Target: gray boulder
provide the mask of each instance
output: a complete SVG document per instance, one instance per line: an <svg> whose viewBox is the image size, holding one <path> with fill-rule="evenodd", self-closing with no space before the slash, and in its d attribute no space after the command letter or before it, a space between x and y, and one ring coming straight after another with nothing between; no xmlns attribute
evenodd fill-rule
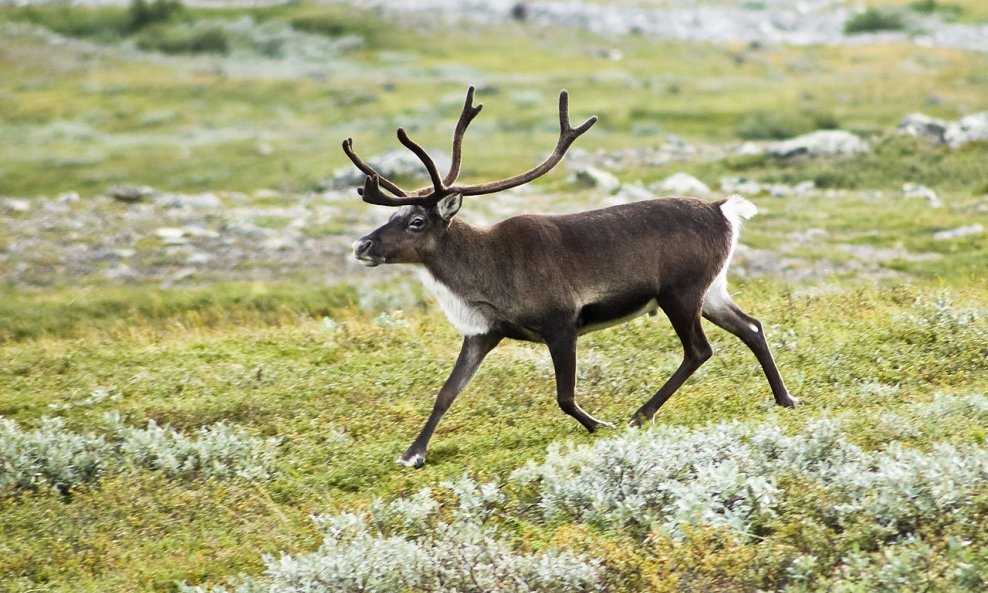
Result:
<svg viewBox="0 0 988 593"><path fill-rule="evenodd" d="M678 172L657 183L649 187L664 192L680 195L697 196L705 196L710 194L710 188L705 183L693 176L683 172Z"/></svg>
<svg viewBox="0 0 988 593"><path fill-rule="evenodd" d="M608 194L615 192L621 185L620 180L613 174L604 170L590 166L586 166L575 169L569 181L585 186L598 189Z"/></svg>
<svg viewBox="0 0 988 593"><path fill-rule="evenodd" d="M868 152L871 148L865 141L853 133L841 130L820 130L775 143L769 151L774 156L785 158L804 154L812 156L849 156Z"/></svg>
<svg viewBox="0 0 988 593"><path fill-rule="evenodd" d="M913 113L904 117L900 123L896 133L900 135L906 135L915 137L936 144L942 144L944 141L944 135L948 126L948 122L928 116L922 113Z"/></svg>
<svg viewBox="0 0 988 593"><path fill-rule="evenodd" d="M975 142L988 140L988 111L984 111L966 116L955 122L948 125L944 133L944 142L952 148L958 148L967 144Z"/></svg>

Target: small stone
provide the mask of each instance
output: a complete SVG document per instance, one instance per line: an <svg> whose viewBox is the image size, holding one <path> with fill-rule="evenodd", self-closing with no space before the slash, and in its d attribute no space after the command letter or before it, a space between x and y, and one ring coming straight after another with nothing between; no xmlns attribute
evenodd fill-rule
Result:
<svg viewBox="0 0 988 593"><path fill-rule="evenodd" d="M266 239L262 241L261 246L265 249L275 251L287 251L295 247L296 242L288 238L279 236L275 236Z"/></svg>
<svg viewBox="0 0 988 593"><path fill-rule="evenodd" d="M766 189L770 196L779 198L792 196L795 192L794 188L791 187L784 184L769 184Z"/></svg>
<svg viewBox="0 0 988 593"><path fill-rule="evenodd" d="M155 190L148 186L114 185L107 190L111 197L119 201L127 203L131 203L143 201L155 195Z"/></svg>
<svg viewBox="0 0 988 593"><path fill-rule="evenodd" d="M720 177L720 187L723 192L728 193L737 193L745 195L756 195L762 192L762 187L760 183L754 180L744 177Z"/></svg>
<svg viewBox="0 0 988 593"><path fill-rule="evenodd" d="M793 191L795 195L802 196L810 194L816 192L816 183L812 180L805 180L793 186Z"/></svg>
<svg viewBox="0 0 988 593"><path fill-rule="evenodd" d="M8 212L25 213L31 210L31 204L28 200L11 198L0 198L0 208Z"/></svg>
<svg viewBox="0 0 988 593"><path fill-rule="evenodd" d="M221 235L217 231L196 225L187 225L181 229L183 236L201 238L217 238Z"/></svg>
<svg viewBox="0 0 988 593"><path fill-rule="evenodd" d="M935 191L926 186L914 183L907 183L902 186L903 197L911 199L916 198L926 199L931 207L941 207L942 203Z"/></svg>
<svg viewBox="0 0 988 593"><path fill-rule="evenodd" d="M940 231L933 234L933 238L939 240L947 240L966 236L979 234L983 232L983 226L980 224L972 224L963 226L948 230Z"/></svg>
<svg viewBox="0 0 988 593"><path fill-rule="evenodd" d="M155 199L155 203L161 206L171 208L197 208L210 209L222 207L223 203L221 199L215 194L207 192L199 194L168 194L159 196Z"/></svg>
<svg viewBox="0 0 988 593"><path fill-rule="evenodd" d="M118 263L118 264L103 271L102 275L106 279L115 282L129 282L139 279L139 274L132 269L131 267L124 263Z"/></svg>
<svg viewBox="0 0 988 593"><path fill-rule="evenodd" d="M165 245L182 245L188 242L184 235L184 230L180 228L163 227L156 229L155 234Z"/></svg>
<svg viewBox="0 0 988 593"><path fill-rule="evenodd" d="M207 253L199 252L193 252L186 257L185 261L186 265L200 265L207 264L213 260L213 256Z"/></svg>

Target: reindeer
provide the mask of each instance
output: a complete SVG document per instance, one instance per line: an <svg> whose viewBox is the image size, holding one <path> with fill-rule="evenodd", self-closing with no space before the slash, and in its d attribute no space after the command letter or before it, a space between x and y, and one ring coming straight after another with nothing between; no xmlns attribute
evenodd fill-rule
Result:
<svg viewBox="0 0 988 593"><path fill-rule="evenodd" d="M550 171L563 157L570 145L598 121L594 116L574 128L569 120L567 91L559 95L560 134L554 151L537 167L506 179L477 185L457 185L464 132L483 106L473 104L475 89L471 86L453 135L451 165L446 175L441 177L432 158L399 127L397 139L423 162L432 185L408 192L378 173L354 152L351 137L342 143L345 154L367 177L359 193L366 203L398 207L387 223L353 243L353 255L364 266L398 263L415 264L448 320L463 336L462 349L423 429L397 462L417 468L424 464L428 444L442 416L471 379L488 353L505 338L545 343L554 366L558 406L589 431L611 425L588 414L575 402L576 344L579 336L662 308L685 349L682 363L660 389L631 416L630 425L639 426L651 420L661 406L713 353L701 326L701 316L740 338L757 357L778 405L793 408L799 401L789 394L773 359L760 322L742 311L727 292L727 271L742 223L757 212L754 204L737 195L713 203L686 197L661 198L561 216L524 215L513 217L486 228L474 227L456 218L464 196L491 194L526 184Z"/></svg>

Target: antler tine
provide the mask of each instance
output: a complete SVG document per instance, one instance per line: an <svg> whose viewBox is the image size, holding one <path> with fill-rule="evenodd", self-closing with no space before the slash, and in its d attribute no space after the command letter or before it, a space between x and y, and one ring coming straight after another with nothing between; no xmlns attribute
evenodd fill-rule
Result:
<svg viewBox="0 0 988 593"><path fill-rule="evenodd" d="M429 200L414 196L392 197L385 194L381 191L380 186L381 179L379 175L375 174L366 176L363 188L358 188L358 193L366 203L384 206L425 205L430 204Z"/></svg>
<svg viewBox="0 0 988 593"><path fill-rule="evenodd" d="M356 166L360 170L368 176L368 178L377 177L380 185L397 196L404 197L408 195L408 193L386 178L361 159L352 148L352 138L347 138L343 143L342 147L345 153Z"/></svg>
<svg viewBox="0 0 988 593"><path fill-rule="evenodd" d="M435 198L436 201L447 194L446 187L438 172L437 166L433 160L422 147L409 138L404 128L398 128L397 133L398 139L405 147L409 149L420 159L427 169L433 185L433 188L421 188L410 193L409 196L419 197L428 196Z"/></svg>
<svg viewBox="0 0 988 593"><path fill-rule="evenodd" d="M475 90L475 86L472 85L468 87L466 98L463 109L454 132L452 147L452 152L451 163L449 171L443 180L444 186L448 186L454 182L459 174L461 158L462 142L466 129L483 107L483 103L473 107L473 102Z"/></svg>
<svg viewBox="0 0 988 593"><path fill-rule="evenodd" d="M569 139L565 145L567 148L574 140L592 127L597 121L597 116L592 116L575 129L571 127L569 116L568 90L561 90L559 101L559 114L560 118L561 140L564 135Z"/></svg>
<svg viewBox="0 0 988 593"><path fill-rule="evenodd" d="M568 94L566 90L561 90L559 102L560 136L552 153L538 166L528 171L503 180L478 185L466 186L454 186L446 188L447 194L458 193L464 195L479 195L493 193L521 185L529 182L543 175L553 168L562 158L572 143L595 124L597 120L597 116L592 116L576 128L572 127L569 118Z"/></svg>

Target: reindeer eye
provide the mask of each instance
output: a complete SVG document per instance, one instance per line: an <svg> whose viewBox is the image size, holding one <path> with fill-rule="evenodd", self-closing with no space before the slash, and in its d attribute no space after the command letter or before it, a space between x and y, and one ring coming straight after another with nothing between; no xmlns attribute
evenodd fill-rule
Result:
<svg viewBox="0 0 988 593"><path fill-rule="evenodd" d="M425 226L425 219L421 217L415 217L410 220L408 224L408 228L414 230L422 230Z"/></svg>

